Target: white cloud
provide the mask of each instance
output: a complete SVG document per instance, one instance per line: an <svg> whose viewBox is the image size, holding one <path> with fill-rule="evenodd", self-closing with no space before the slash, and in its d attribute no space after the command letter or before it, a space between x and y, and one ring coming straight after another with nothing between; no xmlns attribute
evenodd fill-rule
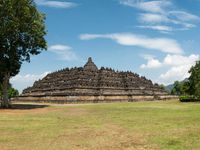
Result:
<svg viewBox="0 0 200 150"><path fill-rule="evenodd" d="M108 34L82 34L78 37L82 40L93 40L99 38L108 38L111 36Z"/></svg>
<svg viewBox="0 0 200 150"><path fill-rule="evenodd" d="M174 17L181 21L196 21L200 20L200 17L189 13L188 12L180 11L171 11L168 13L174 16Z"/></svg>
<svg viewBox="0 0 200 150"><path fill-rule="evenodd" d="M77 4L72 2L68 2L58 1L42 0L35 0L35 1L37 5L50 7L57 8L71 8L77 6Z"/></svg>
<svg viewBox="0 0 200 150"><path fill-rule="evenodd" d="M72 48L66 45L62 45L58 44L57 45L53 45L48 48L49 51L55 53L58 57L59 59L67 61L71 61L78 60L78 58L76 54L72 49Z"/></svg>
<svg viewBox="0 0 200 150"><path fill-rule="evenodd" d="M170 68L167 72L164 73L159 76L159 80L157 80L161 83L166 84L170 84L177 80L180 81L184 80L184 79L189 77L189 73L188 72L191 67L191 65L189 65L185 64L187 65L182 65Z"/></svg>
<svg viewBox="0 0 200 150"><path fill-rule="evenodd" d="M181 47L178 42L172 39L164 38L152 38L139 35L137 35L129 33L117 33L115 34L84 34L80 35L80 39L83 40L90 40L100 38L110 39L113 40L119 44L127 46L137 46L149 49L158 50L162 52L168 53L179 54L183 52L182 48Z"/></svg>
<svg viewBox="0 0 200 150"><path fill-rule="evenodd" d="M177 80L180 81L184 80L184 79L189 77L190 74L188 72L191 67L200 59L200 56L198 55L192 54L189 56L178 55L174 55L168 54L163 60L162 62L157 59L153 56L149 55L145 55L141 56L148 62L145 64L143 64L139 67L142 69L157 69L163 67L161 68L166 68L167 71L162 73L156 80L155 82L161 83L164 84L170 84Z"/></svg>
<svg viewBox="0 0 200 150"><path fill-rule="evenodd" d="M47 72L45 72L41 74L27 74L23 75L19 74L12 78L11 77L11 82L13 86L19 90L21 93L23 89L28 87L32 85L33 85L33 83L37 80L41 79L46 76L46 75L50 73L48 70Z"/></svg>
<svg viewBox="0 0 200 150"><path fill-rule="evenodd" d="M192 54L189 56L176 55L172 55L168 54L164 59L163 64L168 65L175 66L179 66L184 65L186 64L190 66L194 65L195 62L199 59L199 55Z"/></svg>
<svg viewBox="0 0 200 150"><path fill-rule="evenodd" d="M166 23L170 21L169 20L165 15L159 14L145 13L139 15L139 20L140 22L154 24L166 22Z"/></svg>
<svg viewBox="0 0 200 150"><path fill-rule="evenodd" d="M200 17L196 15L189 13L185 11L175 10L175 8L176 8L172 2L173 1L161 0L153 0L149 1L139 0L120 0L120 4L139 9L140 10L144 12L138 15L139 22L146 25L140 25L143 26L147 26L146 29L149 29L156 30L154 27L147 27L150 26L153 24L157 26L165 25L169 26L170 25L172 30L169 31L187 30L196 27L195 23L193 22L200 21ZM161 31L163 30L157 30L158 31L164 33L166 33Z"/></svg>
<svg viewBox="0 0 200 150"><path fill-rule="evenodd" d="M152 57L153 58L145 58L147 61L148 59L147 64L143 64L139 67L142 69L152 68L156 69L155 68L163 67L168 68L166 72L162 73L158 78L157 82L164 84L170 84L177 80L180 81L184 80L184 79L189 77L190 74L188 72L191 67L200 59L200 57L199 55L191 54L190 56L176 55L172 55L168 54L164 59L162 62ZM158 66L156 67L153 66Z"/></svg>
<svg viewBox="0 0 200 150"><path fill-rule="evenodd" d="M147 64L143 64L139 67L142 69L151 69L154 68L152 69L159 68L162 66L162 63L158 60L153 57L155 56L146 55L142 57L148 61Z"/></svg>
<svg viewBox="0 0 200 150"><path fill-rule="evenodd" d="M199 55L195 55L193 54L189 56L187 56L171 55L167 55L165 58L163 63L166 65L170 65L172 67L166 72L161 74L159 78L159 81L164 83L167 84L172 83L177 80L180 81L184 80L184 79L189 77L191 75L188 72L193 65L195 65L196 61L198 61L200 59Z"/></svg>
<svg viewBox="0 0 200 150"><path fill-rule="evenodd" d="M159 0L151 1L146 2L141 0L120 0L120 3L124 5L131 6L129 7L134 7L140 9L144 11L155 13L164 13L166 8L172 5L170 1L164 1L160 0L159 2Z"/></svg>
<svg viewBox="0 0 200 150"><path fill-rule="evenodd" d="M167 33L173 30L173 28L168 26L156 25L154 26L138 26L139 28L150 29L159 31Z"/></svg>
<svg viewBox="0 0 200 150"><path fill-rule="evenodd" d="M191 23L188 23L179 19L179 20L176 18L172 19L173 17L168 16L161 14L160 14L144 13L139 15L139 20L141 23L150 24L150 25L153 24L159 26L160 26L161 23L168 24L178 25L182 27L180 28L175 29L171 27L172 30L171 31L177 30L181 30L185 29L183 30L189 29L195 27L195 25ZM150 28L148 29L152 29L154 28Z"/></svg>
<svg viewBox="0 0 200 150"><path fill-rule="evenodd" d="M19 75L21 74L14 76L16 77L11 78L11 82L32 82L42 78L46 76L49 72L48 70L47 72L45 72L41 74L33 74Z"/></svg>

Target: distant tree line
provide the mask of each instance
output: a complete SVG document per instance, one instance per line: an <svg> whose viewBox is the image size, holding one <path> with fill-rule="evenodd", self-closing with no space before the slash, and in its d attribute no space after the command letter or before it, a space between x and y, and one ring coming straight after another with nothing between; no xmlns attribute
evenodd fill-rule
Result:
<svg viewBox="0 0 200 150"><path fill-rule="evenodd" d="M189 83L187 79L183 81L175 81L172 89L171 92L172 95L188 95L189 93Z"/></svg>

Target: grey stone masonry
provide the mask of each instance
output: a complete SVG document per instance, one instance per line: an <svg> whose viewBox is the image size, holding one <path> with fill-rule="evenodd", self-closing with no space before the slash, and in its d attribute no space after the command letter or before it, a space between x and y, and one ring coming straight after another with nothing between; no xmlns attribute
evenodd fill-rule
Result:
<svg viewBox="0 0 200 150"><path fill-rule="evenodd" d="M128 71L124 72L120 71L116 71L110 68L106 68L102 67L99 70L92 60L92 58L90 57L84 67L66 68L49 74L41 80L35 82L32 87L30 87L24 90L21 96L22 97L63 97L61 98L67 97L69 98L73 96L79 97L83 96L104 97L109 98L109 96L113 97L113 98L117 96L122 98L126 97L141 96L149 96L156 97L169 95L165 91L160 88L158 84L153 84L152 81L138 75L138 74Z"/></svg>

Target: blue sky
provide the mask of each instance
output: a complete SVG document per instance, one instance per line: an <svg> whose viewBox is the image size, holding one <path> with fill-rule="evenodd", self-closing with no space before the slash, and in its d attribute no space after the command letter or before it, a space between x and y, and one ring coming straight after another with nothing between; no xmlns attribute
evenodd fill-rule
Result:
<svg viewBox="0 0 200 150"><path fill-rule="evenodd" d="M21 91L28 86L32 85L34 81L44 77L47 73L68 67L83 66L87 60L88 57L92 57L95 64L99 67L103 66L125 71L129 70L145 76L155 82L166 84L172 83L176 80L182 80L189 76L188 71L191 66L200 58L200 29L199 25L200 21L200 0L70 0L72 1L56 0L52 1L48 0L35 0L36 5L40 11L46 14L46 24L47 34L46 39L48 43L48 50L37 56L32 57L30 63L24 63L19 74L11 79L13 86Z"/></svg>

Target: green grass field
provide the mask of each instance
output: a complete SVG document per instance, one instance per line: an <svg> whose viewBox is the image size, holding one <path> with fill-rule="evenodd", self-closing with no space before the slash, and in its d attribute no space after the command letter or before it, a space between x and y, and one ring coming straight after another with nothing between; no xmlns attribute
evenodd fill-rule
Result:
<svg viewBox="0 0 200 150"><path fill-rule="evenodd" d="M130 103L95 104L77 105L53 105L42 108L32 108L21 106L22 109L0 110L0 149L3 150L110 150L117 150L148 149L162 149L171 150L175 149L180 150L200 150L200 103L181 103L175 100L171 101L138 102Z"/></svg>

